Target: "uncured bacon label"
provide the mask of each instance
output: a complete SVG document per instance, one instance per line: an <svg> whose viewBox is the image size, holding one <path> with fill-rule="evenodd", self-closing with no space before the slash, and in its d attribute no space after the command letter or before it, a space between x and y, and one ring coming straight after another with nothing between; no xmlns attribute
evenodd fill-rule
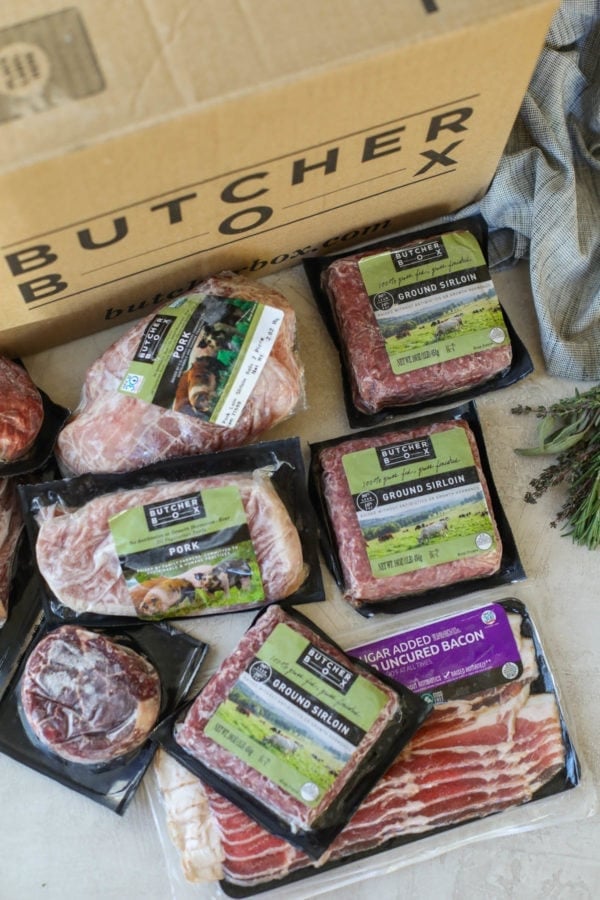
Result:
<svg viewBox="0 0 600 900"><path fill-rule="evenodd" d="M254 388L276 339L284 314L282 310L251 301L194 293L175 300L152 318L145 329L133 359L119 387L120 392L225 427L233 427L237 422Z"/></svg>
<svg viewBox="0 0 600 900"><path fill-rule="evenodd" d="M307 806L316 806L330 787L380 715L390 698L377 685L347 667L313 644L304 635L280 622L267 638L206 725L205 734Z"/></svg>
<svg viewBox="0 0 600 900"><path fill-rule="evenodd" d="M110 531L118 554L122 572L139 616L143 618L161 618L189 615L200 610L243 604L253 605L264 600L263 585L239 489L233 485L226 485L160 502L137 506L123 511L109 519Z"/></svg>
<svg viewBox="0 0 600 900"><path fill-rule="evenodd" d="M374 577L383 578L478 555L495 547L496 539L489 509L465 430L457 426L420 439L350 452L343 457L343 465Z"/></svg>
<svg viewBox="0 0 600 900"><path fill-rule="evenodd" d="M393 374L401 374L510 343L502 311L478 239L469 231L454 231L383 253L364 256L358 263L364 285L385 344Z"/></svg>
<svg viewBox="0 0 600 900"><path fill-rule="evenodd" d="M360 658L383 674L395 679L418 694L430 696L435 704L459 698L517 680L524 671L520 653L505 609L499 603L486 606L441 619L414 629L398 632L376 641L361 645L349 651L350 655Z"/></svg>

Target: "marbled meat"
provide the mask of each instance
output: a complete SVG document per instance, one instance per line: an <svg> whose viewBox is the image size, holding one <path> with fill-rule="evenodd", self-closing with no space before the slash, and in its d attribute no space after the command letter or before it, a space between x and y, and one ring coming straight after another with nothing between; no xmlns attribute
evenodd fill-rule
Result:
<svg viewBox="0 0 600 900"><path fill-rule="evenodd" d="M44 411L42 396L26 370L16 362L0 356L0 463L10 463L24 456L34 443L43 423Z"/></svg>
<svg viewBox="0 0 600 900"><path fill-rule="evenodd" d="M20 698L24 720L42 746L65 760L88 765L111 762L138 749L146 740L158 717L161 700L160 678L154 666L140 654L100 633L70 625L64 625L46 635L35 647L27 660L20 687Z"/></svg>
<svg viewBox="0 0 600 900"><path fill-rule="evenodd" d="M186 455L212 452L248 443L295 412L303 397L303 369L296 349L296 317L292 307L281 293L259 282L229 273L207 279L193 292L223 297L234 297L264 304L284 311L284 319L254 389L244 406L237 423L231 427L218 425L199 417L151 403L117 390L135 354L144 331L156 312L142 319L110 347L88 370L75 414L58 437L57 456L66 473L130 471L156 461Z"/></svg>
<svg viewBox="0 0 600 900"><path fill-rule="evenodd" d="M116 491L96 497L77 509L65 512L58 504L43 509L38 516L39 529L35 546L36 559L41 574L58 600L67 607L81 613L89 612L108 615L137 616L137 610L125 579L109 526L109 519L122 511L147 504L165 501L208 489L235 485L239 490L260 572L266 600L282 599L293 593L305 581L306 573L299 534L287 510L268 477L259 470L253 475L218 475L183 481L157 483L144 488Z"/></svg>

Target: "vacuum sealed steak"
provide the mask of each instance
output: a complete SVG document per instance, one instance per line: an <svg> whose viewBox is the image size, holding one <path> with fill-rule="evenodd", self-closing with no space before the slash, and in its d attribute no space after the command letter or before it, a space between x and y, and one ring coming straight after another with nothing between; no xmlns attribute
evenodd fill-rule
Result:
<svg viewBox="0 0 600 900"><path fill-rule="evenodd" d="M58 502L39 511L35 552L39 570L56 599L75 612L157 619L245 609L292 595L307 577L300 536L283 502L272 483L268 471L258 469L245 474L219 474L176 481L157 481L142 487L115 490L96 496L76 508L64 509Z"/></svg>
<svg viewBox="0 0 600 900"><path fill-rule="evenodd" d="M353 403L362 413L373 414L390 407L408 405L474 388L508 370L512 360L511 340L477 234L466 228L456 228L416 239L406 235L404 242L383 249L369 250L335 259L322 271L321 282L331 306L349 379Z"/></svg>
<svg viewBox="0 0 600 900"><path fill-rule="evenodd" d="M190 773L172 761L157 759L158 780L167 813L171 835L177 834L177 844L187 880L200 882L220 878L225 892L234 896L280 886L286 878L316 875L321 869L401 846L408 859L409 845L432 833L513 809L568 790L578 784L577 763L547 665L525 608L516 601L493 603L364 644L349 652L417 689L435 693L434 709L356 810L352 818L317 862L252 820L240 808L204 784L190 781ZM496 823L501 834L512 824L501 816ZM532 821L543 821L544 811L532 810Z"/></svg>
<svg viewBox="0 0 600 900"><path fill-rule="evenodd" d="M34 648L26 662L20 688L20 698L23 717L33 734L44 747L66 760L89 765L111 762L139 748L146 740L158 717L161 700L161 688L159 675L151 663L137 652L103 634L71 625L64 625L46 635Z"/></svg>
<svg viewBox="0 0 600 900"><path fill-rule="evenodd" d="M33 444L42 426L44 415L44 410L42 396L26 370L19 364L0 355L0 463L13 462L26 454Z"/></svg>
<svg viewBox="0 0 600 900"><path fill-rule="evenodd" d="M366 667L357 665L304 618L273 605L261 615L202 690L183 719L174 726L174 742L193 758L191 768L201 768L202 778L230 800L233 796L251 816L317 858L341 829L362 798L427 713L428 707L409 693L398 692Z"/></svg>
<svg viewBox="0 0 600 900"><path fill-rule="evenodd" d="M208 279L189 294L180 297L141 320L110 347L88 370L77 410L58 438L57 455L65 473L130 471L161 459L214 451L247 443L292 414L303 400L303 370L296 348L296 318L292 307L281 293L259 282L229 272Z"/></svg>
<svg viewBox="0 0 600 900"><path fill-rule="evenodd" d="M395 599L494 574L501 567L502 541L494 516L490 495L475 437L466 419L450 418L333 441L317 451L317 473L342 573L344 597L354 606Z"/></svg>
<svg viewBox="0 0 600 900"><path fill-rule="evenodd" d="M0 479L0 628L4 625L8 616L10 587L15 554L23 528L23 517L15 482L8 478Z"/></svg>

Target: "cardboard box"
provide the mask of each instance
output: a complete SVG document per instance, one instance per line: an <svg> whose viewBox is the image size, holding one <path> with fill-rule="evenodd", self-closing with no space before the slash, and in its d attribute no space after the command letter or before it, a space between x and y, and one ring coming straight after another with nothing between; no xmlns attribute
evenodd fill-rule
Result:
<svg viewBox="0 0 600 900"><path fill-rule="evenodd" d="M259 275L300 261L302 256L350 245L458 209L486 192L538 57L557 0L346 0L251 0L243 5L235 0L104 0L72 0L4 0L0 7L0 243L2 247L0 353L27 354L141 315L162 299L182 293L208 273L229 268Z"/></svg>

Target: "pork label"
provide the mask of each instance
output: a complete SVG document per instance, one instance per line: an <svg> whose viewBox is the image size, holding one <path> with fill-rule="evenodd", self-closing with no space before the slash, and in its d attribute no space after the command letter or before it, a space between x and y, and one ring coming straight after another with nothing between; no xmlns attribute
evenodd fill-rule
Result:
<svg viewBox="0 0 600 900"><path fill-rule="evenodd" d="M308 807L316 807L387 705L388 697L376 684L360 675L346 670L296 630L280 622L266 639L207 723L205 730L207 736L245 762Z"/></svg>
<svg viewBox="0 0 600 900"><path fill-rule="evenodd" d="M358 261L359 270L384 342L392 371L396 375L465 356L510 342L504 319L482 250L476 237L468 231L454 231L391 251L365 256Z"/></svg>
<svg viewBox="0 0 600 900"><path fill-rule="evenodd" d="M468 440L463 428L454 427L431 435L427 454L417 453L400 466L389 466L388 459L398 458L398 444L349 452L343 458L343 464L373 575L383 578L477 555L495 548L496 540L490 512Z"/></svg>
<svg viewBox="0 0 600 900"><path fill-rule="evenodd" d="M254 388L275 341L284 315L282 310L252 301L196 293L176 299L150 320L144 331L135 354L118 388L121 393L225 427L235 426Z"/></svg>
<svg viewBox="0 0 600 900"><path fill-rule="evenodd" d="M109 527L119 558L122 573L139 616L143 618L159 618L189 615L198 610L246 603L255 604L264 600L264 590L241 496L237 486L224 486L205 490L164 502L132 507L109 518Z"/></svg>
<svg viewBox="0 0 600 900"><path fill-rule="evenodd" d="M437 704L462 697L517 680L523 672L523 665L517 644L505 609L499 603L486 606L441 619L418 628L393 634L382 639L353 648L349 653L419 694L426 694Z"/></svg>

